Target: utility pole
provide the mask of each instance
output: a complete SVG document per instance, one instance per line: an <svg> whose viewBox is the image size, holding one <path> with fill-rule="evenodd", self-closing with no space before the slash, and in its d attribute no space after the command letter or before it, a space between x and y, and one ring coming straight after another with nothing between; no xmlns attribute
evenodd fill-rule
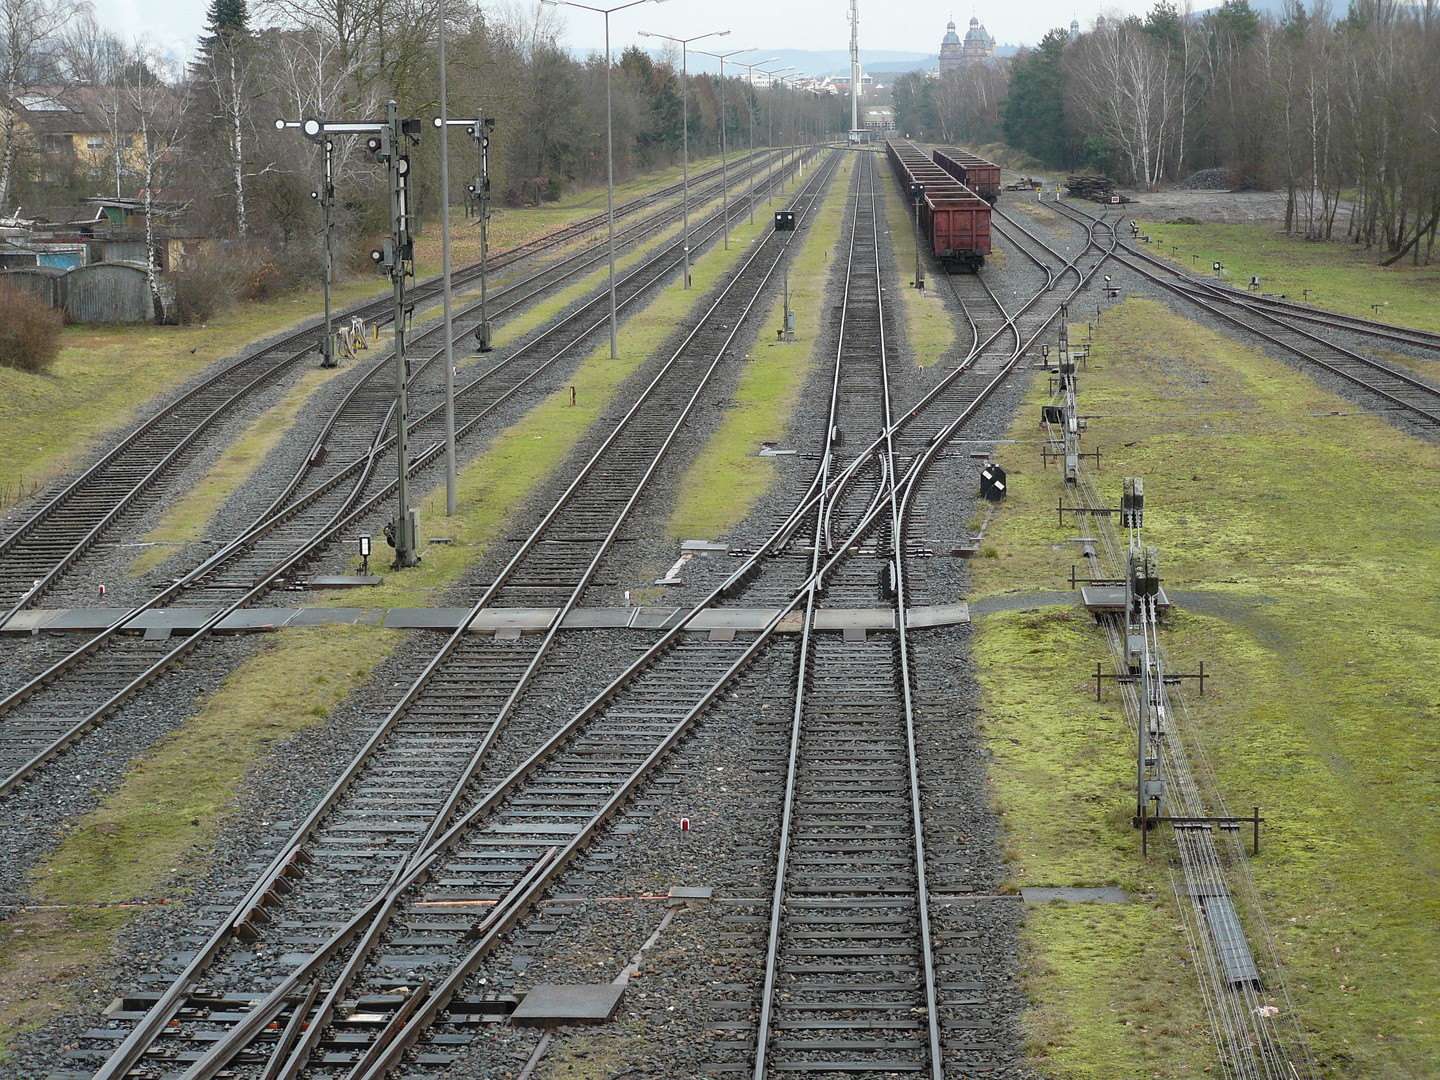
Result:
<svg viewBox="0 0 1440 1080"><path fill-rule="evenodd" d="M452 334L452 285L450 239L450 196L448 142L448 125L444 122L448 117L446 52L445 33L446 12L444 0L440 0L438 24L438 66L440 97L440 150L442 233L442 289L444 350L446 515L453 517L457 509L457 466L455 440L455 369Z"/></svg>
<svg viewBox="0 0 1440 1080"><path fill-rule="evenodd" d="M851 26L850 57L851 65L851 130L850 141L859 143L858 102L861 76L858 52L858 0L850 0L850 10L849 15Z"/></svg>

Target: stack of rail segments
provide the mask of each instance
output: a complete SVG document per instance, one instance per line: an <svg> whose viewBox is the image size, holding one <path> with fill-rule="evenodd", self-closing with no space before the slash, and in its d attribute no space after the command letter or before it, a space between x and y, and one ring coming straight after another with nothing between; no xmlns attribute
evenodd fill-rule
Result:
<svg viewBox="0 0 1440 1080"><path fill-rule="evenodd" d="M999 165L955 147L944 147L933 150L933 159L936 165L993 205L997 200L1002 189L1001 170Z"/></svg>
<svg viewBox="0 0 1440 1080"><path fill-rule="evenodd" d="M1066 183L1066 192L1072 197L1107 204L1118 198L1122 202L1129 202L1122 196L1116 196L1114 181L1107 177L1095 175L1068 176Z"/></svg>
<svg viewBox="0 0 1440 1080"><path fill-rule="evenodd" d="M920 222L926 244L934 256L947 270L978 272L991 250L991 206L908 141L887 139L886 149L892 168L908 200L914 197L911 193L920 191Z"/></svg>

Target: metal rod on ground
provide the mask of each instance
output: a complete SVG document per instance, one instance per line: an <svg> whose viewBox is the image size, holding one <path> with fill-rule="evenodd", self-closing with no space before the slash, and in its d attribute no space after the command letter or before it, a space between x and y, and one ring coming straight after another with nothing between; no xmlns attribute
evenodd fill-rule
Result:
<svg viewBox="0 0 1440 1080"><path fill-rule="evenodd" d="M440 98L440 151L442 230L443 322L444 345L446 514L452 517L457 511L455 432L455 369L452 334L452 296L450 234L450 195L448 149L448 116L445 29L446 14L444 0L439 1L438 39Z"/></svg>

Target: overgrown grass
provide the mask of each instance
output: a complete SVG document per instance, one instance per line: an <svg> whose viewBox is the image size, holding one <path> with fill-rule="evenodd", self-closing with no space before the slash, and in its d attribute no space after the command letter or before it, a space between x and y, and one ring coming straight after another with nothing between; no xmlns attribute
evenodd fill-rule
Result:
<svg viewBox="0 0 1440 1080"><path fill-rule="evenodd" d="M30 494L83 459L97 439L132 420L135 410L217 360L233 355L246 345L290 329L321 313L321 291L317 286L268 302L242 304L204 325L181 327L128 326L72 327L63 330L61 356L48 374L36 375L0 367L0 459L7 467L0 479L0 509ZM604 209L604 186L572 194L540 209L497 210L490 229L491 250L497 252ZM387 282L378 276L362 275L335 286L332 299L336 310L387 293ZM470 228L456 210L451 260L457 268L479 259L478 229ZM616 188L617 203L674 182L681 175L678 167L637 178ZM431 229L417 242L418 274L423 277L440 272L439 229ZM692 161L692 176L720 161L716 157Z"/></svg>
<svg viewBox="0 0 1440 1080"><path fill-rule="evenodd" d="M731 249L713 247L692 260L692 289L684 290L676 279L620 325L618 359L610 359L608 339L599 344L580 366L568 384L530 409L519 421L497 434L488 448L462 469L457 482L457 514L446 518L444 487L442 483L414 502L421 511L422 537L451 537L452 543L424 546L421 565L402 572L387 572L385 584L365 591L365 602L372 606L428 606L478 560L531 490L559 467L596 420L603 415L622 383L651 358L724 272L745 255L767 224L760 215L756 225L732 228ZM315 603L346 603L342 594L319 593ZM373 563L381 564L389 549L381 546ZM570 385L576 388L576 405L570 406Z"/></svg>
<svg viewBox="0 0 1440 1080"><path fill-rule="evenodd" d="M219 359L235 354L248 344L286 330L314 316L319 290L312 294L238 307L210 324L190 327L122 326L65 328L60 358L48 374L30 374L0 367L0 460L7 466L0 480L0 506L14 502L21 487L24 495L76 465L98 438L132 420L137 409ZM374 283L337 289L337 306L363 297L374 289Z"/></svg>
<svg viewBox="0 0 1440 1080"><path fill-rule="evenodd" d="M1228 271L1227 283L1245 289L1252 274L1260 276L1262 292L1284 294L1288 299L1343 313L1432 330L1440 330L1440 265L1411 267L1408 258L1390 269L1377 265L1379 254L1345 242L1316 242L1288 236L1265 225L1174 225L1142 221L1141 232L1153 236L1152 252L1206 275L1216 260Z"/></svg>
<svg viewBox="0 0 1440 1080"><path fill-rule="evenodd" d="M209 524L229 496L245 482L289 429L300 412L320 389L344 368L321 369L317 367L307 371L280 401L252 421L238 439L225 450L207 472L204 478L166 511L154 529L143 538L149 546L140 549L129 569L130 576L139 576L160 565L179 548L202 538Z"/></svg>
<svg viewBox="0 0 1440 1080"><path fill-rule="evenodd" d="M555 202L538 207L502 207L493 205L488 230L489 249L493 254L605 211L607 189L603 184L569 193ZM451 207L451 266L459 267L480 261L478 218L465 219L463 205ZM438 213L428 223L424 234L415 240L417 275L422 278L441 272L442 260L440 225ZM681 180L682 168L677 166L645 174L615 187L615 201L617 205ZM720 156L691 160L690 169L692 186L701 172L721 164ZM604 234L604 227L585 239L587 243ZM617 220L617 229L632 220L634 216ZM679 203L677 197L667 202Z"/></svg>
<svg viewBox="0 0 1440 1080"><path fill-rule="evenodd" d="M732 406L681 481L678 498L666 531L675 538L712 538L723 534L744 518L777 477L776 460L757 456L762 443L784 441L798 395L817 359L815 349L825 308L824 297L834 260L845 255L841 232L854 158L851 154L843 164L791 264L791 306L796 315L796 341L770 340L770 330L783 326L784 296L778 297L763 321L760 337L741 374Z"/></svg>
<svg viewBox="0 0 1440 1080"><path fill-rule="evenodd" d="M1440 588L1433 523L1440 519L1440 448L1403 434L1316 385L1310 378L1149 301L1132 299L1104 313L1081 385L1081 409L1092 416L1087 442L1105 447L1102 490L1117 496L1123 475L1146 480L1146 541L1158 545L1167 590L1201 593L1171 619L1165 640L1173 670L1190 671L1201 658L1218 679L1187 702L1219 788L1232 807L1262 806L1267 822L1253 871L1289 987L1325 1076L1428 1077L1440 1055L1434 1002L1440 994L1440 847L1433 764L1440 756L1440 608L1420 601ZM1097 706L1087 674L1109 650L1086 616L1063 609L987 616L978 623L975 656L987 697L986 736L996 757L992 775L1019 884L1113 883L1156 895L1155 915L1043 912L1027 924L1035 1031L1063 1030L1063 1045L1047 1049L1051 1075L1110 1076L1151 1074L1149 1051L1133 1031L1118 1032L1116 1019L1164 1009L1176 1031L1195 1031L1198 1003L1191 977L1172 983L1179 959L1132 961L1129 919L1160 920L1145 940L1163 944L1173 908L1161 860L1141 866L1127 812L1134 757L1114 690ZM989 530L1000 557L975 564L976 595L1055 588L1068 571L1075 526L1055 523L1056 472L1041 471L1033 441L1001 448L1011 492ZM1037 384L1011 434L1032 441L1043 385Z"/></svg>
<svg viewBox="0 0 1440 1080"><path fill-rule="evenodd" d="M338 626L285 631L283 645L278 641L239 666L194 717L137 762L121 784L94 812L84 816L31 877L31 893L38 906L0 924L0 1054L17 1033L42 1023L83 994L82 978L90 965L108 955L138 903L184 895L183 877L200 867L244 779L277 744L320 722L369 676L400 640L400 632Z"/></svg>
<svg viewBox="0 0 1440 1080"><path fill-rule="evenodd" d="M941 290L949 287L943 281L943 268L927 279L927 288L923 295L913 284L916 262L916 238L911 209L907 207L888 169L882 167L882 175L877 178L877 185L882 191L892 250L892 256L902 298L900 302L905 321L908 341L918 367L926 367L937 363L954 349L957 333L954 320L943 304Z"/></svg>

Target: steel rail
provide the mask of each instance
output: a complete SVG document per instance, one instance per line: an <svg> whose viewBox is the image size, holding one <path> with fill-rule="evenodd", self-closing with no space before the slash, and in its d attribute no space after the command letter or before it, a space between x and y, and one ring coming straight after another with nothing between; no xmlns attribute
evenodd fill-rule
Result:
<svg viewBox="0 0 1440 1080"><path fill-rule="evenodd" d="M376 459L394 444L394 436L372 443L368 454L352 463L335 478L306 497L313 500L353 469L361 473L347 501L318 532L260 577L255 586L219 610L186 639L68 727L0 781L0 797L15 788L68 745L196 647L228 617L254 601L325 542L372 509L395 489L393 480L361 506L348 514L372 473ZM46 686L118 635L141 611L168 601L233 559L303 506L303 502L253 527L144 606L133 610L0 702L0 715ZM463 424L456 434L463 437L484 419L606 323L603 317L578 331L560 350ZM598 296L570 313L460 390L457 398L464 400L494 373L601 307L604 298ZM674 267L681 241L677 240L621 278L622 286L638 280L643 287L625 298L621 307L626 309L642 295L644 285L660 279ZM440 448L437 443L412 459L410 473L416 474L433 462ZM702 243L710 241L721 229L713 214L696 233ZM438 406L411 426L440 414L444 406ZM426 361L426 368L444 354L441 348ZM393 405L379 431L382 435L393 415ZM439 332L438 327L426 333L425 338Z"/></svg>
<svg viewBox="0 0 1440 1080"><path fill-rule="evenodd" d="M765 1078L779 965L788 871L811 654L813 642L816 589L813 584L805 590L805 620L802 626L786 776L760 1013L756 1026L754 1080ZM902 635L899 680L902 686L907 738L907 760L916 880L915 900L918 923L931 1080L943 1080L943 1064L925 862L911 696L909 655ZM866 273L867 283L872 284L879 343L875 359L880 373L881 411L885 442L881 480L891 512L893 545L900 536L895 483L886 481L897 474L888 356L884 327L884 293L880 261L877 202L873 163L867 171L872 270ZM860 198L853 213L832 381L832 393L822 460L826 474L833 450L856 272L856 242L861 227ZM810 556L812 581L820 567L820 523L830 518L824 495L817 509L817 541ZM897 629L904 634L905 608L903 588L896 588ZM896 553L897 573L904 558Z"/></svg>
<svg viewBox="0 0 1440 1080"><path fill-rule="evenodd" d="M419 854L398 866L379 906L366 912L365 919L370 925L361 944L334 983L322 1011L311 1025L314 1038L319 1038L335 999L358 971L402 894L427 870L444 847L435 843L437 832L443 830L481 761L499 731L508 712L541 664L564 612L554 620L543 646L533 655L529 665L497 717L490 722L489 730L474 754L469 765L452 785L451 794L433 817L431 826L419 844ZM246 1043L245 1031L223 1037L186 1075L188 1080L203 1080L215 1074ZM673 366L704 326L719 309L721 301L741 278L745 268L760 257L763 245L748 257L721 294L667 364L666 370ZM623 520L648 484L684 420L682 416L647 470L637 483L619 521L612 527L608 539L612 540ZM473 608L470 616L450 638L443 653L432 661L426 672L434 671L462 640L469 622L490 602L499 584L489 590ZM282 1009L288 985L271 993L254 1011L258 1014L250 1026L262 1025ZM302 968L299 975L307 977L343 943L339 938L353 935L356 925L353 921ZM591 466L628 425L641 405L660 384L664 371L654 380L590 462ZM761 294L794 237L788 233L775 257L759 283L754 285L754 295L746 306L747 312ZM277 1077L287 1077L300 1067L313 1044L313 1038L298 1045ZM743 313L716 354L704 377L708 383L720 360L729 349L743 322ZM827 183L824 172L817 172L806 191L819 192ZM704 384L691 395L684 412L688 416ZM588 576L575 588L570 607L587 586ZM551 518L548 514L546 521L532 533L532 539L545 531ZM560 501L568 502L578 485L572 484ZM591 571L604 553L603 549L592 562ZM500 913L498 909L490 914L496 920ZM444 997L443 987L435 992Z"/></svg>
<svg viewBox="0 0 1440 1080"><path fill-rule="evenodd" d="M1434 400L1436 404L1428 408L1402 398L1338 364L1326 360L1230 313L1203 298L1197 289L1158 275L1124 255L1116 254L1114 259L1144 278L1183 297L1210 314L1331 373L1387 401L1436 425L1440 425L1440 388L1334 342L1328 341L1277 316L1257 309L1234 298L1215 296L1215 300L1239 308L1289 333L1340 354L1349 360ZM1077 217L1085 213L1064 207Z"/></svg>
<svg viewBox="0 0 1440 1080"><path fill-rule="evenodd" d="M851 555L848 543L786 604L777 611L755 639L701 697L554 860L551 868L535 880L467 956L461 968L471 970L494 944L500 934L512 928L612 812L619 807L713 701L756 656L786 616L800 603L807 592L823 587L824 578ZM413 882L418 882L432 861L447 851L484 815L502 804L522 781L539 767L589 720L672 646L694 616L667 632L597 697L459 819L427 851L414 857ZM431 993L425 1005L392 1040L388 1054L355 1080L378 1080L445 1005L463 981L463 971L456 970ZM742 579L793 530L793 522L817 499L818 474L803 502L733 577L715 588L696 611L723 597L735 579ZM993 380L951 425L951 432L972 415L1003 380L1003 375ZM876 512L853 533L857 539L875 523Z"/></svg>
<svg viewBox="0 0 1440 1080"><path fill-rule="evenodd" d="M19 611L29 606L100 537L134 501L164 475L204 431L262 386L278 378L309 353L310 348L294 348L309 341L320 328L318 324L306 326L229 365L202 381L141 425L24 520L7 536L0 538L0 559L68 504L72 498L188 404L240 372L287 351L294 353L255 376L193 425L152 469L126 489L125 493L0 617L1 628ZM515 263L521 255L568 243L574 236L558 237L551 233L491 258L491 271ZM363 313L381 316L371 320L378 326L390 321L383 314L393 309L387 299L368 302L341 313L341 318ZM412 294L412 300L423 300L438 289L438 278L420 285ZM455 278L462 286L480 273L477 264L459 270ZM663 225L679 214L675 208L663 208L654 218ZM659 199L647 196L627 204L632 210L656 203ZM702 189L705 194L713 190L712 184ZM629 226L626 233L646 224Z"/></svg>
<svg viewBox="0 0 1440 1080"><path fill-rule="evenodd" d="M135 1064L179 1009L199 973L209 965L270 892L277 880L302 857L306 843L351 784L364 770L370 758L396 728L406 711L416 702L464 634L471 620L467 618L432 658L339 777L276 856L182 972L96 1074L96 1080L116 1080ZM370 902L374 912L365 923L394 902L387 899L388 888ZM346 931L352 936L362 926L353 919ZM332 953L340 946L334 941L325 947ZM312 956L310 970L323 961ZM472 611L472 617L482 609L478 603ZM207 1055L206 1060L213 1062L218 1055ZM448 835L455 835L458 825Z"/></svg>

